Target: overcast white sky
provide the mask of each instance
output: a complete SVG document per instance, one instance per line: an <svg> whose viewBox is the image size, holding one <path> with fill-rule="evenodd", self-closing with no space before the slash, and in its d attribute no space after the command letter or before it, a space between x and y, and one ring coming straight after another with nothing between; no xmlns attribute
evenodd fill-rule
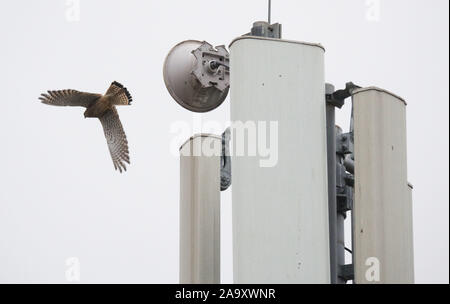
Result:
<svg viewBox="0 0 450 304"><path fill-rule="evenodd" d="M205 40L215 45L230 43L232 39L249 31L253 21L265 19L267 14L266 0L229 1L185 0L146 1L130 0L80 0L80 21L68 19L66 0L4 0L0 12L0 86L2 90L2 118L0 122L0 157L4 161L0 181L0 283L65 282L66 258L77 257L81 264L81 283L99 282L178 283L178 265L179 159L170 153L170 145L175 135L170 133L170 125L177 120L192 124L193 115L174 102L165 88L162 76L162 67L165 56L173 45L185 39ZM341 88L349 80L363 86L376 85L396 93L407 100L409 181L414 185L414 234L416 283L449 282L449 248L448 133L449 123L448 0L379 0L379 16L371 11L365 0L309 0L273 0L272 20L283 24L284 38L321 43L326 49L326 80ZM120 107L119 113L130 143L131 165L127 173L121 175L114 171L100 123L96 120L83 118L83 109L50 107L39 103L37 98L44 90L69 88L102 93L114 79L128 87L134 99L132 107ZM231 196L228 190L223 194L222 282L232 282L231 229ZM221 107L203 116L203 120L229 121L228 98ZM350 110L347 105L338 115L338 123L347 130Z"/></svg>

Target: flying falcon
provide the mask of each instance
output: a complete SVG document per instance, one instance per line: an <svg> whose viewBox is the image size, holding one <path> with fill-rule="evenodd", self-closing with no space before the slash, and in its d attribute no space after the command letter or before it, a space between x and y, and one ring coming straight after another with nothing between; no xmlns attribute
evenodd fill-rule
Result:
<svg viewBox="0 0 450 304"><path fill-rule="evenodd" d="M79 106L87 108L83 115L90 118L95 117L99 119L103 127L104 132L115 169L121 172L126 170L125 162L130 164L128 145L127 139L121 123L115 105L130 105L132 101L132 97L126 88L115 80L104 95L100 94L88 93L69 89L53 91L48 91L47 94L42 94L39 98L43 104L58 106Z"/></svg>

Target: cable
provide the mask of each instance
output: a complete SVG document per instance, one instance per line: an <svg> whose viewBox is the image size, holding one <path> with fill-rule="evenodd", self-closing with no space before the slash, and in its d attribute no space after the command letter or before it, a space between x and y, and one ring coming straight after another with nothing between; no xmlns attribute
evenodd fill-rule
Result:
<svg viewBox="0 0 450 304"><path fill-rule="evenodd" d="M225 64L221 62L213 60L214 61L210 61L210 68L213 70L215 70L221 66L223 66L228 70L229 68L230 67Z"/></svg>

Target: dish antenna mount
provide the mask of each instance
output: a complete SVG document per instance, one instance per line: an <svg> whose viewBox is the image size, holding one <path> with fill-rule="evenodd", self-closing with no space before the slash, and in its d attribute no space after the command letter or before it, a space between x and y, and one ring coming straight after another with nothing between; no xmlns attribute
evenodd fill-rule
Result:
<svg viewBox="0 0 450 304"><path fill-rule="evenodd" d="M208 112L220 106L227 96L229 89L229 54L224 45L214 47L205 41L201 42L196 40L186 40L174 46L165 59L164 68L164 82L169 92L178 104L191 111L196 112Z"/></svg>

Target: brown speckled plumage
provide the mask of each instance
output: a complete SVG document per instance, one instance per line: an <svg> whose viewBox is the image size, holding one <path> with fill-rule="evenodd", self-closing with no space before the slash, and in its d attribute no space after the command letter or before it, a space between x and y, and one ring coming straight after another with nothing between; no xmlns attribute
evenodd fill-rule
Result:
<svg viewBox="0 0 450 304"><path fill-rule="evenodd" d="M115 80L104 95L77 91L72 89L53 91L48 91L47 94L42 94L39 98L43 104L58 106L81 106L87 108L83 115L86 117L98 117L102 125L110 153L115 169L121 172L126 170L126 163L130 164L128 145L127 139L121 123L115 105L131 105L132 97L126 88Z"/></svg>

